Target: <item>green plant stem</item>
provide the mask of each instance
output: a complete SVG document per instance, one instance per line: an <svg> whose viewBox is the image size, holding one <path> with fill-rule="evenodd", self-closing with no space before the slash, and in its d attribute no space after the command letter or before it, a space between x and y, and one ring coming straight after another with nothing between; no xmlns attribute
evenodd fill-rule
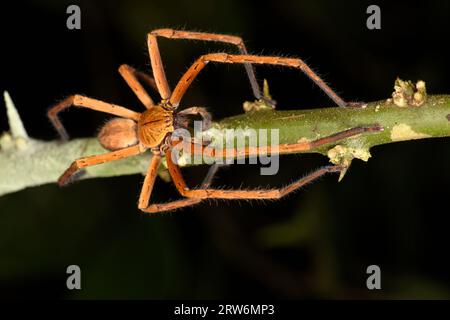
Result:
<svg viewBox="0 0 450 320"><path fill-rule="evenodd" d="M279 129L280 144L294 143L302 139L313 140L355 127L379 124L385 129L381 132L374 134L366 134L353 138L346 139L338 144L369 149L374 146L400 141L435 137L450 137L450 95L435 95L428 97L426 103L419 107L398 107L384 100L368 103L366 108L340 108L336 107L307 110L281 111L269 110L254 111L238 116L227 118L219 122L219 128L246 128L269 129ZM329 145L309 151L325 154L331 149Z"/></svg>
<svg viewBox="0 0 450 320"><path fill-rule="evenodd" d="M213 128L218 129L216 133L228 129L279 129L280 144L296 143L300 140L308 141L323 137L355 127L379 124L385 129L380 132L363 134L308 151L322 154L328 156L331 162L349 166L353 158L367 160L370 156L369 149L374 146L400 141L435 137L450 137L450 95L427 96L426 102L419 106L398 107L392 99L368 103L365 108L341 108L335 107L309 110L281 111L266 109L252 111L213 123ZM57 141L44 141L28 138L19 117L9 118L11 130L0 137L0 196L29 187L56 182L61 173L67 168L74 159L106 152L99 144L96 138L75 139L64 143ZM150 157L150 152L142 155L88 168L82 178L90 178L105 177L144 173ZM13 108L12 101L7 102L9 112Z"/></svg>

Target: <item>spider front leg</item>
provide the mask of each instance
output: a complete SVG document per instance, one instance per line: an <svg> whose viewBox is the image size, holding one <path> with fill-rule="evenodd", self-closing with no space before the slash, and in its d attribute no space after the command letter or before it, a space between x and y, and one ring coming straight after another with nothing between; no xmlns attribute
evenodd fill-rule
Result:
<svg viewBox="0 0 450 320"><path fill-rule="evenodd" d="M146 149L140 145L137 145L110 152L104 154L85 157L75 160L67 170L62 174L58 180L58 184L61 186L65 185L69 182L71 177L79 170L83 168L113 161L118 160L143 153Z"/></svg>
<svg viewBox="0 0 450 320"><path fill-rule="evenodd" d="M148 40L149 46L156 42L156 37L163 37L169 39L179 39L194 40L218 42L231 44L236 46L239 50L240 54L247 55L248 53L245 45L241 37L233 36L229 35L190 31L169 29L159 29L151 31L147 36L152 38ZM251 86L255 98L259 100L263 98L260 87L258 84L255 74L255 71L253 65L249 63L245 63L244 65L246 69L247 75L249 79ZM156 51L153 53L156 54ZM154 59L157 61L157 58Z"/></svg>
<svg viewBox="0 0 450 320"><path fill-rule="evenodd" d="M339 173L348 168L337 165L323 167L315 171L287 186L281 188L257 190L231 190L209 189L208 188L191 190L187 186L182 176L181 171L172 156L171 149L166 152L166 159L170 175L172 176L175 185L180 194L188 198L205 199L280 199L291 192L300 188L327 173ZM384 129L379 125L375 124L367 126L357 127L333 134L326 137L307 142L280 145L274 150L269 147L250 147L239 149L237 148L220 150L210 155L214 157L218 156L224 158L228 157L233 158L245 156L254 156L259 155L265 148L264 152L272 153L285 154L295 152L304 152L320 146L332 143L364 133L379 132ZM203 155L206 148L200 145L196 149L194 144L190 144L191 154L195 154L196 150L200 150Z"/></svg>
<svg viewBox="0 0 450 320"><path fill-rule="evenodd" d="M383 127L378 124L372 124L374 125L363 126L351 128L350 129L335 133L325 137L314 140L294 143L277 145L276 147L270 146L250 147L250 146L242 148L229 148L217 150L215 149L211 149L206 152L207 146L201 145L202 144L190 143L186 148L191 155L198 155L203 156L207 153L211 157L215 158L218 157L224 159L230 158L231 159L242 157L246 157L257 156L261 154L284 154L299 153L308 151L330 143L335 143L344 139L350 138L360 134L369 133L376 133L384 130ZM184 149L187 146L183 146Z"/></svg>
<svg viewBox="0 0 450 320"><path fill-rule="evenodd" d="M208 198L225 199L278 199L328 173L339 173L347 168L337 165L323 167L313 172L291 184L285 187L277 189L255 190L225 190L209 189L211 181L219 166L216 164L211 168L207 176L199 189L192 190L187 187L178 165L173 162L171 150L166 150L166 159L169 171L175 185L180 194L188 198L167 203L147 205L150 195L157 173L157 168L160 162L160 158L151 162L142 190L139 203L139 207L143 212L150 213L154 213L166 211L171 211L179 208L196 204ZM292 144L285 144L277 146L277 152L280 154L307 151L317 147L351 137L360 134L380 131L384 129L377 124L367 126L357 127L333 134L329 136L308 142L303 142ZM235 158L245 156L253 156L258 155L263 151L261 147L248 147L241 149L224 149L218 152L214 152L211 156L215 157L218 156ZM196 151L200 151L202 155L206 147L202 145L196 145L190 142L190 153L194 155ZM265 152L271 153L275 151L270 148L263 147Z"/></svg>
<svg viewBox="0 0 450 320"><path fill-rule="evenodd" d="M73 95L64 99L64 100L53 106L49 109L47 114L51 122L63 140L68 140L69 137L67 133L58 116L59 112L63 111L71 106L82 107L118 116L124 118L131 119L135 121L138 121L140 117L140 113L135 112L121 106L104 102L99 100L80 95Z"/></svg>
<svg viewBox="0 0 450 320"><path fill-rule="evenodd" d="M170 103L174 106L178 106L184 94L201 70L205 67L208 62L228 63L232 64L235 63L244 64L248 63L255 64L279 65L299 69L309 77L313 81L339 106L344 107L349 105L341 98L315 73L301 59L295 58L274 57L268 56L242 55L234 55L222 53L216 53L214 54L207 54L200 57L188 70L179 81L170 98Z"/></svg>
<svg viewBox="0 0 450 320"><path fill-rule="evenodd" d="M157 41L156 36L149 33L147 36L147 41L150 59L152 68L153 76L155 80L157 88L162 100L166 100L170 98L171 92L165 73L160 53Z"/></svg>

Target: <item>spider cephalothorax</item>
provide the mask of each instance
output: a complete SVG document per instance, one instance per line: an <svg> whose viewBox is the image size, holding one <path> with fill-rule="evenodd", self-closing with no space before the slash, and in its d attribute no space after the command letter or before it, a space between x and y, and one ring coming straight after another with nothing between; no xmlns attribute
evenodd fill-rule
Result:
<svg viewBox="0 0 450 320"><path fill-rule="evenodd" d="M150 148L154 148L158 146L163 142L167 135L174 131L174 112L171 110L166 108L161 105L157 105L152 108L147 110L142 113L137 125L137 131L139 140L145 147Z"/></svg>
<svg viewBox="0 0 450 320"><path fill-rule="evenodd" d="M316 74L300 59L294 58L249 55L240 37L226 35L165 29L151 31L147 36L147 41L154 78L138 71L127 65L121 65L119 72L147 110L138 112L113 104L80 95L70 96L51 108L48 113L49 118L63 139L68 139L68 135L58 117L59 112L73 105L107 113L120 117L109 121L99 132L99 142L111 152L78 159L62 174L58 181L60 185L65 185L76 172L80 169L141 154L150 148L152 154L140 194L138 205L139 209L149 213L167 211L198 203L205 199L278 199L326 173L344 171L345 167L337 165L323 167L282 188L250 190L233 190L211 189L209 185L218 165L213 166L199 189L190 189L183 179L180 168L172 159L173 149L176 143L171 138L172 133L179 127L190 128L190 115L196 115L202 118L204 130L210 126L211 117L205 109L196 107L176 111L184 94L198 74L209 62L233 64L243 64L246 69L256 100L263 100L269 94L262 94L254 73L252 64L268 64L297 68L308 76L334 101L340 106L349 106ZM197 59L182 77L172 92L166 78L157 42L157 36L172 39L191 39L221 42L235 45L239 49L240 54L213 53L204 55ZM277 154L297 152L305 152L317 147L339 141L362 133L377 132L383 129L376 124L353 128L311 141L300 140L296 143L277 145ZM176 188L184 199L161 204L148 204L163 155L165 157L168 170ZM267 151L265 146L257 147L230 148L219 150L212 156L219 157L254 156ZM145 82L157 90L161 97L161 103L155 104L140 82ZM190 148L194 154L198 148L202 154L204 146L190 140Z"/></svg>

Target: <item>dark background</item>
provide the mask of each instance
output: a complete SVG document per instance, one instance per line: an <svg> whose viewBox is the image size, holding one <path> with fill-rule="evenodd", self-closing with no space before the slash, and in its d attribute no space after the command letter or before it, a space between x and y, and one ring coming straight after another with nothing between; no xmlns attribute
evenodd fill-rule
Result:
<svg viewBox="0 0 450 320"><path fill-rule="evenodd" d="M341 184L331 175L278 202L211 202L166 215L142 216L136 206L142 180L140 175L79 182L62 190L54 184L0 197L0 297L111 299L145 298L156 299L183 298L450 298L449 221L450 154L448 138L391 144L374 148L369 163L356 160ZM31 137L54 140L57 136L45 116L48 107L66 95L80 93L139 110L143 109L117 72L119 64L128 63L142 70L150 71L145 39L146 33L155 28L168 27L241 35L252 53L302 57L316 70L347 100L369 101L387 98L391 94L395 78L426 81L430 94L450 93L449 57L450 5L447 1L422 1L419 6L406 2L387 3L358 1L223 1L48 1L40 0L3 3L0 14L1 64L0 90L8 90L20 112ZM217 65L208 67L189 90L183 105L208 106L216 119L241 113L242 102L253 98L242 66ZM282 186L327 161L319 156L299 155L282 157L280 172L276 177L261 177L258 166L233 166L222 170L214 185L234 187ZM269 67L257 67L259 79L267 78L280 110L333 105L306 77L293 70ZM159 43L169 81L172 87L195 58L204 53L235 49L217 44L163 39ZM108 116L95 112L75 110L64 114L65 124L73 137L93 136ZM380 265L382 272L382 290L373 292L366 289L366 267L372 264ZM82 291L66 290L66 266L78 264L82 271ZM82 12L82 30L67 30L66 7L78 3ZM382 14L382 30L366 29L366 7L378 3ZM158 180L153 197L158 202L179 197L171 185ZM193 168L183 170L191 186L201 180L207 168ZM0 118L0 130L8 130L3 109Z"/></svg>

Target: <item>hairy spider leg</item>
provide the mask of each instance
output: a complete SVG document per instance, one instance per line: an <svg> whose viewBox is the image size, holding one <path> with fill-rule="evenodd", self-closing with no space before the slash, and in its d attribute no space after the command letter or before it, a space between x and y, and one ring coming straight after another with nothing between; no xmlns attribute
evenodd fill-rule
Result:
<svg viewBox="0 0 450 320"><path fill-rule="evenodd" d="M73 95L66 98L49 109L47 114L51 122L63 140L68 140L69 136L58 116L59 112L63 111L71 106L82 107L98 111L107 113L121 117L138 121L141 113L136 112L115 104L107 103L99 100L76 94L78 95Z"/></svg>
<svg viewBox="0 0 450 320"><path fill-rule="evenodd" d="M166 159L169 172L177 189L181 195L190 199L196 199L191 201L184 199L161 204L152 204L148 206L149 193L141 194L141 198L145 196L146 201L141 202L139 207L143 212L150 213L169 211L198 203L205 199L278 199L283 197L291 192L300 188L327 173L340 172L346 168L336 165L323 167L284 187L280 188L256 190L231 190L209 189L211 179L207 178L208 183L204 183L200 189L189 189L185 182L178 165L173 161L172 156L171 147L166 150ZM384 129L377 124L367 126L357 127L333 134L329 136L311 141L292 144L285 144L277 146L276 151L280 154L285 154L293 152L304 152L323 145L339 141L359 134L382 131ZM213 152L212 156L233 157L252 156L259 155L263 148L265 152L270 153L275 152L270 147L248 147L240 149L235 148L231 149L222 149L217 152ZM202 145L197 145L190 143L190 150L193 155L198 150L203 153L206 147ZM146 182L152 186L146 186L145 181L143 189L152 189L156 173L152 171L153 178Z"/></svg>
<svg viewBox="0 0 450 320"><path fill-rule="evenodd" d="M120 74L144 106L148 109L152 108L155 104L147 92L141 84L138 79L138 71L128 65L124 64L119 67L118 71ZM142 74L146 76L153 80L152 78L142 73Z"/></svg>
<svg viewBox="0 0 450 320"><path fill-rule="evenodd" d="M133 146L110 152L103 154L85 157L75 160L66 171L62 174L58 180L58 184L61 186L65 185L69 182L71 177L79 170L83 168L96 165L118 160L132 156L134 156L145 152L145 148L138 144Z"/></svg>
<svg viewBox="0 0 450 320"><path fill-rule="evenodd" d="M153 203L149 205L149 201L152 188L157 174L152 171L152 177L145 181L142 190L139 202L140 205L139 208L142 212L149 213L156 213L160 212L171 211L185 207L194 205L204 201L204 199L198 198L185 198L178 200L172 201L165 203ZM209 187L220 165L214 163L210 168L207 174L200 187L204 189Z"/></svg>
<svg viewBox="0 0 450 320"><path fill-rule="evenodd" d="M200 32L187 31L183 30L165 29L158 29L150 32L149 34L156 37L163 37L169 39L180 39L193 40L208 41L225 43L230 44L237 46L239 53L247 56L248 52L242 38L237 36ZM263 99L262 95L261 90L256 78L255 71L253 65L249 63L245 63L244 65L250 82L253 93L256 99Z"/></svg>
<svg viewBox="0 0 450 320"><path fill-rule="evenodd" d="M234 64L235 63L243 64L247 63L256 64L260 64L277 65L299 69L307 75L312 80L338 105L343 107L348 104L342 99L314 72L300 59L296 58L290 58L267 56L245 55L235 55L223 53L215 53L203 55L195 61L192 65L180 79L169 100L172 105L177 106L181 100L186 91L202 69L205 67L208 62L213 62Z"/></svg>

